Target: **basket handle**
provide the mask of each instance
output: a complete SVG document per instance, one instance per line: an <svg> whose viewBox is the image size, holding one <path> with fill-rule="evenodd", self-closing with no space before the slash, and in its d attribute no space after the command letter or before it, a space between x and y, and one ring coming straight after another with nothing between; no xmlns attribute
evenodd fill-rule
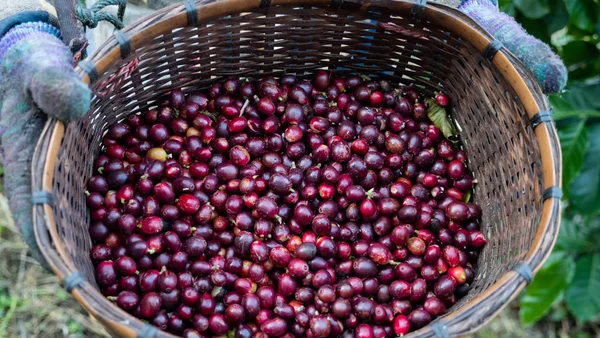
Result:
<svg viewBox="0 0 600 338"><path fill-rule="evenodd" d="M55 0L57 15L64 43L69 46L70 50L74 53L76 63L85 52L87 45L87 40L85 37L85 28L95 28L100 21L109 21L116 29L120 29L124 28L123 19L127 3L127 0L98 0L91 8L87 8L76 0ZM104 7L118 4L118 10L117 17L110 13L100 12Z"/></svg>
<svg viewBox="0 0 600 338"><path fill-rule="evenodd" d="M72 52L75 53L84 48L86 41L83 31L83 25L78 20L75 14L75 6L78 0L55 0L55 5L59 23L61 30L63 42L68 45Z"/></svg>

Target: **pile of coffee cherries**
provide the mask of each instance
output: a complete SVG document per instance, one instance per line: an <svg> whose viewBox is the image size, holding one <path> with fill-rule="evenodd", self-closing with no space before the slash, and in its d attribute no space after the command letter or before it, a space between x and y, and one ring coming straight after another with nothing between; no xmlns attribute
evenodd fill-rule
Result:
<svg viewBox="0 0 600 338"><path fill-rule="evenodd" d="M469 200L474 183L464 151L454 146L429 119L424 96L413 86L394 87L387 81L375 81L361 76L338 77L330 71L319 71L307 81L288 74L279 79L267 76L259 81L232 79L213 84L205 93L188 93L175 89L154 109L110 126L103 139L103 150L95 160L86 193L92 221L89 232L94 245L91 254L100 291L125 311L171 333L185 337L390 337L404 334L427 325L467 293L474 278L473 267L486 240L478 225L482 210ZM441 107L449 105L449 98L441 93L428 100Z"/></svg>

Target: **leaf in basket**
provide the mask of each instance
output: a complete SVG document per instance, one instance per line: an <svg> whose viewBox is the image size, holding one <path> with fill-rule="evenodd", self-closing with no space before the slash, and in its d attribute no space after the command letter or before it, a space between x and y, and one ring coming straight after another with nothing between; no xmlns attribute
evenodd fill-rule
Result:
<svg viewBox="0 0 600 338"><path fill-rule="evenodd" d="M457 140L457 134L456 129L453 122L449 117L445 109L437 104L433 98L429 98L425 100L425 104L427 109L427 113L429 118L434 124L440 130L444 136L454 142Z"/></svg>
<svg viewBox="0 0 600 338"><path fill-rule="evenodd" d="M563 182L565 189L565 195L568 195L568 185L576 176L580 171L589 142L588 132L585 125L587 120L583 119L578 123L568 124L563 129L559 130L559 134L563 159Z"/></svg>
<svg viewBox="0 0 600 338"><path fill-rule="evenodd" d="M211 113L208 111L204 111L200 112L200 113L205 115L209 117L211 120L215 121L217 120L217 116L212 113Z"/></svg>
<svg viewBox="0 0 600 338"><path fill-rule="evenodd" d="M585 322L596 318L600 307L600 293L597 291L600 290L600 253L586 254L578 258L576 262L575 273L572 281L565 293L565 299L567 306L578 322Z"/></svg>
<svg viewBox="0 0 600 338"><path fill-rule="evenodd" d="M600 152L600 122L588 127L589 138L590 142L584 158L580 173L574 179L569 186L569 191L571 202L571 206L576 210L585 215L590 215L600 213L600 203L597 202L600 200L600 156L598 155Z"/></svg>
<svg viewBox="0 0 600 338"><path fill-rule="evenodd" d="M472 190L470 190L465 193L465 200L463 200L467 203L470 202L472 195Z"/></svg>
<svg viewBox="0 0 600 338"><path fill-rule="evenodd" d="M523 296L520 301L520 311L519 311L521 322L525 325L531 325L547 314L554 304L562 298L567 287L572 280L575 265L573 261L573 257L567 254L558 252L554 252L549 260L536 275L533 281L527 288Z"/></svg>
<svg viewBox="0 0 600 338"><path fill-rule="evenodd" d="M520 11L524 16L530 19L537 19L541 18L550 13L550 8L548 0L514 0L514 4Z"/></svg>

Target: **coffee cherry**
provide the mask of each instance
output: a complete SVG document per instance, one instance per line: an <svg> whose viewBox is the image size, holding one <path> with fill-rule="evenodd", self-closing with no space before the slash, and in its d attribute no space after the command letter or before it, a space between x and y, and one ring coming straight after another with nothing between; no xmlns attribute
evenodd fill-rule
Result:
<svg viewBox="0 0 600 338"><path fill-rule="evenodd" d="M89 230L92 247L90 253L99 289L124 310L172 334L188 337L222 336L230 332L237 337L379 337L409 334L448 312L453 304L467 293L475 276L473 267L486 243L481 207L464 199L477 181L467 167L466 153L452 144L428 118L424 95L414 86L394 88L389 81L336 76L332 70L320 70L305 80L289 74L279 79L271 76L255 81L228 78L212 84L205 92L186 93L176 88L156 102L159 107L110 126L102 140L103 150L91 166L94 174L87 183L86 200L92 221ZM446 93L435 93L435 103L446 108L451 101Z"/></svg>

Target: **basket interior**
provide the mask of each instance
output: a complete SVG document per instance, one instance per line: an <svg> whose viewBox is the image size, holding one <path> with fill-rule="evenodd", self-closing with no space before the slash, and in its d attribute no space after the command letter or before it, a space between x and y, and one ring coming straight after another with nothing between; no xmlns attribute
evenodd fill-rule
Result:
<svg viewBox="0 0 600 338"><path fill-rule="evenodd" d="M259 78L266 75L280 76L288 72L303 76L322 68L335 69L341 73L358 73L387 78L397 84L415 84L429 94L441 89L453 98L454 108L452 113L460 129L460 135L478 183L473 198L483 208L482 229L488 239L488 244L482 252L471 292L449 311L455 311L486 289L524 257L533 242L542 207L539 197L543 188L540 150L524 108L511 87L489 61L470 45L428 21L415 22L408 18L394 15L380 7L361 12L349 4L332 12L331 8L306 6L277 6L267 9L241 13L201 22L195 27L180 28L156 38L149 44L136 50L127 58L118 62L92 85L96 93L90 113L81 122L68 125L58 158L54 186L58 232L66 251L76 268L85 273L90 281L94 281L93 266L89 257L91 243L88 233L89 218L84 195L85 185L92 172L92 162L101 149L101 138L108 125L155 106L157 98L176 87L184 87L187 92L205 89L213 82L228 76ZM137 69L129 75L114 75L137 57L139 62Z"/></svg>

